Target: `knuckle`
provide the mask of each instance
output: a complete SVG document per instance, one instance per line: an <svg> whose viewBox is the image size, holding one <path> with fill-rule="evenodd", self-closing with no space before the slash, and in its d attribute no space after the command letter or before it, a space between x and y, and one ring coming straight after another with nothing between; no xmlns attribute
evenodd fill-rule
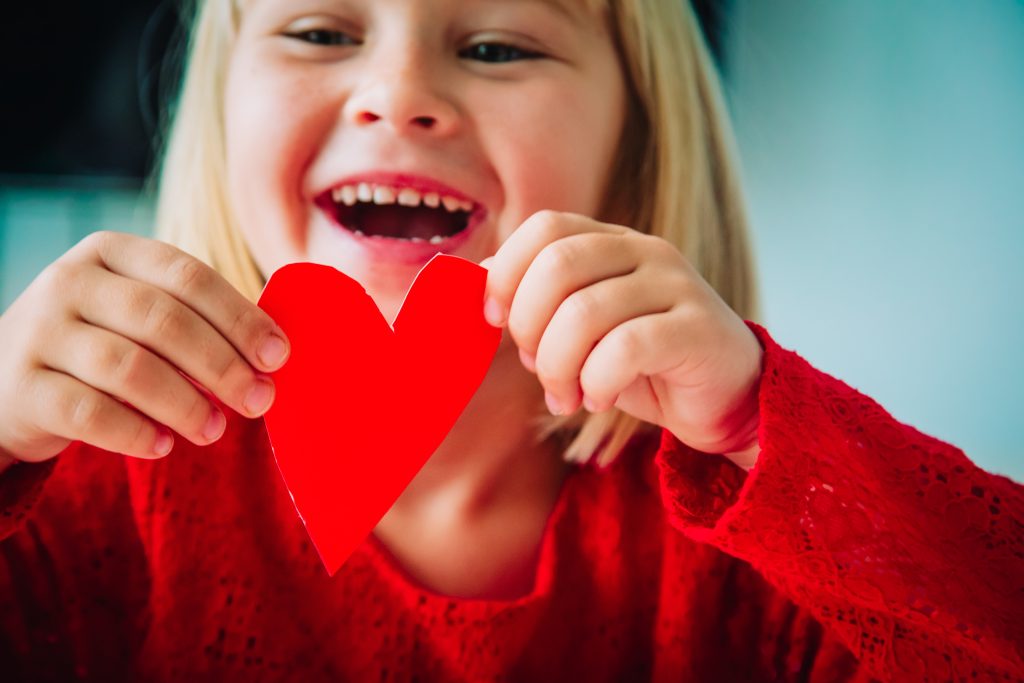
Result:
<svg viewBox="0 0 1024 683"><path fill-rule="evenodd" d="M173 285L177 291L183 294L200 291L208 285L209 279L209 270L207 266L199 261L186 255L180 255L172 264L171 269Z"/></svg>
<svg viewBox="0 0 1024 683"><path fill-rule="evenodd" d="M92 432L99 428L102 419L104 408L104 403L101 396L94 392L88 392L80 395L72 400L69 409L68 421L75 431L81 433L87 433Z"/></svg>
<svg viewBox="0 0 1024 683"><path fill-rule="evenodd" d="M162 339L174 336L173 334L181 323L180 309L166 298L156 295L151 295L143 302L142 329L149 339Z"/></svg>
<svg viewBox="0 0 1024 683"><path fill-rule="evenodd" d="M563 310L561 314L565 316L565 322L571 330L581 330L586 328L586 324L599 315L599 307L596 297L585 289L574 293L562 303Z"/></svg>
<svg viewBox="0 0 1024 683"><path fill-rule="evenodd" d="M76 281L80 276L78 267L67 260L57 260L45 268L35 280L44 293L57 297L66 295L75 289Z"/></svg>
<svg viewBox="0 0 1024 683"><path fill-rule="evenodd" d="M636 326L623 326L618 328L613 332L612 343L612 349L618 358L628 358L633 356L641 350L642 342L642 338L640 333Z"/></svg>
<svg viewBox="0 0 1024 683"><path fill-rule="evenodd" d="M134 432L128 442L132 451L138 453L149 453L155 437L154 428L145 419L137 418L134 421Z"/></svg>
<svg viewBox="0 0 1024 683"><path fill-rule="evenodd" d="M564 235L563 222L563 218L561 214L553 210L546 209L535 214L536 224L536 229L543 241L552 242Z"/></svg>
<svg viewBox="0 0 1024 683"><path fill-rule="evenodd" d="M520 347L531 353L536 350L537 342L534 338L533 327L528 317L524 312L522 306L513 305L510 311L507 326L511 337Z"/></svg>
<svg viewBox="0 0 1024 683"><path fill-rule="evenodd" d="M117 349L107 346L102 353L101 367L110 367L110 375L118 386L136 388L140 386L148 368L148 353L139 346L134 345L125 349Z"/></svg>
<svg viewBox="0 0 1024 683"><path fill-rule="evenodd" d="M689 329L694 333L707 328L714 323L712 313L691 301L687 301L674 306L665 317L667 321L659 326L658 331L664 333L669 332L672 328Z"/></svg>
<svg viewBox="0 0 1024 683"><path fill-rule="evenodd" d="M557 276L557 274L562 273L571 267L578 257L578 247L569 240L562 239L548 244L540 253L537 258L538 266L551 277Z"/></svg>
<svg viewBox="0 0 1024 683"><path fill-rule="evenodd" d="M50 402L46 393L37 383L38 371L28 371L19 368L15 373L14 380L11 387L13 392L4 394L2 398L5 409L9 404L10 408L4 412L11 417L13 427L38 426L40 415L39 407L45 405L49 413Z"/></svg>
<svg viewBox="0 0 1024 683"><path fill-rule="evenodd" d="M550 353L539 353L537 358L536 365L537 376L543 385L550 388L558 388L567 383L572 379L564 363L557 362Z"/></svg>
<svg viewBox="0 0 1024 683"><path fill-rule="evenodd" d="M200 438L210 412L209 402L201 395L194 391L188 406L183 412L181 420L183 425L187 425L187 432Z"/></svg>
<svg viewBox="0 0 1024 683"><path fill-rule="evenodd" d="M580 387L583 395L588 397L594 401L599 405L604 405L611 402L613 397L609 396L609 392L605 378L595 371L591 369L585 369L580 378Z"/></svg>
<svg viewBox="0 0 1024 683"><path fill-rule="evenodd" d="M556 372L554 369L556 364L551 361L550 354L547 349L539 349L535 359L535 368L537 377L544 385L553 380Z"/></svg>
<svg viewBox="0 0 1024 683"><path fill-rule="evenodd" d="M263 336L271 331L272 326L258 308L254 310L248 305L242 305L234 314L228 329L228 337L232 340L238 342L241 348L256 348ZM243 340L248 343L242 345Z"/></svg>
<svg viewBox="0 0 1024 683"><path fill-rule="evenodd" d="M599 393L599 387L596 382L596 378L593 369L585 365L580 374L579 381L580 387L584 395L594 398L600 398Z"/></svg>
<svg viewBox="0 0 1024 683"><path fill-rule="evenodd" d="M628 233L609 235L609 249L621 250L630 256L637 264L637 269L649 267L653 265L661 269L669 262L680 257L679 253L672 244L662 238L630 229Z"/></svg>
<svg viewBox="0 0 1024 683"><path fill-rule="evenodd" d="M536 346L529 342L529 328L523 316L519 313L519 309L514 306L509 314L509 323L508 321L509 334L518 345L527 351L531 352L536 350Z"/></svg>
<svg viewBox="0 0 1024 683"><path fill-rule="evenodd" d="M217 354L210 362L213 375L213 382L209 389L216 394L222 395L221 389L226 385L231 385L235 387L234 393L241 394L243 390L243 384L252 383L252 373L248 371L244 362L234 353Z"/></svg>
<svg viewBox="0 0 1024 683"><path fill-rule="evenodd" d="M557 229L560 216L559 212L551 209L543 209L534 213L529 219L532 228L544 234L548 234Z"/></svg>
<svg viewBox="0 0 1024 683"><path fill-rule="evenodd" d="M106 230L97 230L84 237L79 241L78 246L89 251L99 254L103 253L116 241L118 234L112 231Z"/></svg>
<svg viewBox="0 0 1024 683"><path fill-rule="evenodd" d="M161 260L166 263L171 264L175 263L180 258L192 258L188 253L177 247L167 242L156 239L143 238L147 249L151 250L154 257Z"/></svg>
<svg viewBox="0 0 1024 683"><path fill-rule="evenodd" d="M684 271L674 269L667 272L661 271L658 274L659 279L664 283L664 291L671 294L676 301L683 301L692 291L692 283L688 276Z"/></svg>
<svg viewBox="0 0 1024 683"><path fill-rule="evenodd" d="M500 250L495 256L487 275L487 291L494 297L503 302L508 302L514 294L514 284L511 269L512 265Z"/></svg>
<svg viewBox="0 0 1024 683"><path fill-rule="evenodd" d="M228 327L228 337L235 338L239 333L243 332L252 326L250 320L251 317L246 308L239 308L233 313L231 322Z"/></svg>
<svg viewBox="0 0 1024 683"><path fill-rule="evenodd" d="M650 250L654 253L670 255L677 257L681 254L676 247L670 242L659 236L647 233L639 232L634 230L626 234L626 237L634 247L646 250Z"/></svg>
<svg viewBox="0 0 1024 683"><path fill-rule="evenodd" d="M108 230L97 230L82 238L72 249L69 253L74 253L76 258L92 262L104 263L119 249L123 250L128 236L124 234Z"/></svg>

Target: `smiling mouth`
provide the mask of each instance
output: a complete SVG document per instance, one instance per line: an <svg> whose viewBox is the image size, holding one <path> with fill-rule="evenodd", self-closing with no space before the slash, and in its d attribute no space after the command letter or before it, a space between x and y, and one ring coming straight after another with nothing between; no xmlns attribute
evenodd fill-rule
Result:
<svg viewBox="0 0 1024 683"><path fill-rule="evenodd" d="M358 236L374 237L414 242L428 242L436 245L466 230L473 215L473 206L471 202L459 201L429 201L433 206L418 200L414 202L404 196L399 198L397 204L394 195L375 194L372 198L359 198L336 191L319 198L317 202L340 226Z"/></svg>

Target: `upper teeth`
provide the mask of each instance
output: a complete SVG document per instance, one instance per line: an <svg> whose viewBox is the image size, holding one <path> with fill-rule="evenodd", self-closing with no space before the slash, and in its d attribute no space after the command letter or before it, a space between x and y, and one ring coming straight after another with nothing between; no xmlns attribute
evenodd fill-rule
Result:
<svg viewBox="0 0 1024 683"><path fill-rule="evenodd" d="M374 185L367 183L345 185L332 189L332 198L337 203L342 203L348 206L352 206L357 202L370 202L380 205L398 204L402 206L415 207L421 204L431 208L437 208L442 205L450 212L460 211L471 212L473 208L473 202L433 192L422 193L412 188L397 188L385 185Z"/></svg>

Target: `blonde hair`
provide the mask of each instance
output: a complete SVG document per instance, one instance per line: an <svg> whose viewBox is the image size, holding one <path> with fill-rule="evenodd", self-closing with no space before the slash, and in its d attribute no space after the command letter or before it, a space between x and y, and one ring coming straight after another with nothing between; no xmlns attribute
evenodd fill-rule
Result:
<svg viewBox="0 0 1024 683"><path fill-rule="evenodd" d="M732 133L717 73L693 11L686 0L585 0L591 10L606 12L630 90L629 115L600 218L659 236L675 244L727 304L743 319L759 318L754 269ZM183 248L213 267L245 295L256 301L264 283L232 215L226 187L223 102L224 82L230 51L238 29L239 9L232 0L189 0L195 17L187 49L184 79L158 173L156 216L156 237ZM582 463L596 454L599 465L608 465L632 436L651 427L615 409L600 414L537 418L541 438L559 433L566 441L565 459Z"/></svg>
<svg viewBox="0 0 1024 683"><path fill-rule="evenodd" d="M163 143L162 163L147 187L156 194L155 233L157 238L175 245L210 265L252 301L257 300L265 282L249 251L232 213L226 185L227 170L226 165L223 97L227 66L239 21L238 9L233 2L221 0L186 0L186 15L194 17L186 51L183 82L177 103L170 108L163 123L168 133Z"/></svg>

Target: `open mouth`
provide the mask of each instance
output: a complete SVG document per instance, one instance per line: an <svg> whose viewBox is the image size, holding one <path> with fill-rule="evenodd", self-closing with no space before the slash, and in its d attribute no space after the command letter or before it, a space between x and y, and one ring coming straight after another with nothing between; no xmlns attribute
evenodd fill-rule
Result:
<svg viewBox="0 0 1024 683"><path fill-rule="evenodd" d="M356 185L345 185L322 195L316 201L342 227L358 236L362 236L438 244L465 231L476 212L474 202L433 192L424 193L408 188L398 188L360 183Z"/></svg>

